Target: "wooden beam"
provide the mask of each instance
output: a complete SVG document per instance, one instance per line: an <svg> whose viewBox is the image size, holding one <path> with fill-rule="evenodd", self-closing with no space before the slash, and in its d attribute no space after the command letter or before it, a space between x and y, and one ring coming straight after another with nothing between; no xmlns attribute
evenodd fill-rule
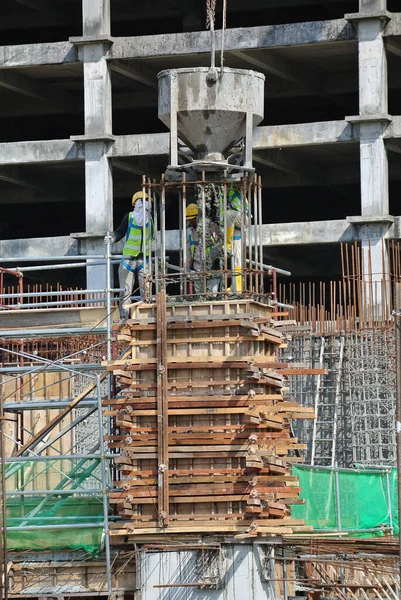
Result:
<svg viewBox="0 0 401 600"><path fill-rule="evenodd" d="M165 288L157 293L157 327L156 331L157 335L157 412L158 434L157 448L158 458L159 480L158 500L159 514L159 522L166 526L169 521L169 438L168 415L168 377L166 316L166 297Z"/></svg>

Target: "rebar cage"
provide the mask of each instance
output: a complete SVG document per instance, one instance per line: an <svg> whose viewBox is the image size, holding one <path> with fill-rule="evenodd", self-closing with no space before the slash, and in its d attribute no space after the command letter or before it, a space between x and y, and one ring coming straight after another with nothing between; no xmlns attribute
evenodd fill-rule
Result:
<svg viewBox="0 0 401 600"><path fill-rule="evenodd" d="M266 282L266 275L273 275L274 281L277 269L263 263L262 208L262 180L257 175L239 176L234 179L225 172L221 174L203 171L197 176L190 178L186 173L179 174L179 180L168 180L163 176L160 183L143 176L142 187L143 196L148 195L153 216L152 226L148 228L144 202L143 205L142 245L146 259L143 266L144 300L148 300L164 286L173 286L168 291L184 300L216 298L227 299L240 296L261 299L274 292ZM199 269L191 269L188 265L188 228L185 210L189 204L196 204L198 211L197 222L195 227L199 257ZM166 206L176 208L179 225L179 238L178 257L166 257ZM231 198L234 190L236 204L234 209Z"/></svg>

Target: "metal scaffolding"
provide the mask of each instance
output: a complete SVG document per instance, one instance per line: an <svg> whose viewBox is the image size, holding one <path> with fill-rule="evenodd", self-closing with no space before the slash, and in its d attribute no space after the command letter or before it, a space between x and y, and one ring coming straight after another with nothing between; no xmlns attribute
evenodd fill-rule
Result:
<svg viewBox="0 0 401 600"><path fill-rule="evenodd" d="M107 452L106 439L109 427L102 414L102 401L110 392L110 376L103 373L102 358L112 359L112 342L111 331L114 294L120 290L111 287L111 269L114 261L107 243L104 257L76 257L80 262L72 264L84 268L89 260L95 258L106 267L108 283L105 290L79 290L48 292L23 292L22 285L17 293L0 294L0 302L18 300L18 304L2 305L4 309L77 307L103 304L106 308L103 327L86 328L84 332L60 323L59 328L44 330L20 329L1 332L0 348L3 365L0 369L0 401L2 444L1 462L3 473L1 480L2 516L2 547L7 548L7 537L43 532L43 536L69 530L79 536L79 531L100 530L105 555L106 571L104 592L112 592L112 569L109 530L109 493L113 486L109 461L116 456ZM83 505L100 503L103 507L101 514L95 509L96 516L54 515L55 508L69 499L85 500ZM2 571L1 576L3 596L8 598L8 568L7 553L2 553ZM70 268L69 264L25 267L12 272L22 277L25 271ZM18 514L7 513L7 502L20 507ZM87 340L73 337L79 333L88 336ZM66 348L74 348L74 338L76 350L65 353ZM64 388L68 385L69 392L66 398ZM59 299L71 296L73 299L66 301ZM4 451L5 443L12 454Z"/></svg>

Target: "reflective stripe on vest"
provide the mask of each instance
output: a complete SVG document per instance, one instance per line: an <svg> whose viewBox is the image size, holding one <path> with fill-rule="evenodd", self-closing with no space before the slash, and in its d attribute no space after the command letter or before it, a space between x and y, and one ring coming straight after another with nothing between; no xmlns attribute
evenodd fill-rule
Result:
<svg viewBox="0 0 401 600"><path fill-rule="evenodd" d="M236 211L240 212L242 207L241 200L241 194L240 190L236 187L230 187L228 191L227 200L227 208ZM221 214L222 220L224 217L224 195L222 195L221 204ZM247 198L245 200L245 208L246 216L249 216L249 204Z"/></svg>
<svg viewBox="0 0 401 600"><path fill-rule="evenodd" d="M192 258L194 258L195 252L195 250L197 243L193 238L192 233L192 229L190 228L188 228L188 239L190 247L190 250Z"/></svg>
<svg viewBox="0 0 401 600"><path fill-rule="evenodd" d="M129 256L136 257L143 252L142 241L143 227L137 225L135 220L133 216L133 211L129 215L129 224L127 229L126 240L123 251L123 256ZM146 240L149 240L149 235L152 235L153 229L152 222L146 224L145 229ZM149 251L148 244L146 244L146 248L144 253L146 257L149 255Z"/></svg>

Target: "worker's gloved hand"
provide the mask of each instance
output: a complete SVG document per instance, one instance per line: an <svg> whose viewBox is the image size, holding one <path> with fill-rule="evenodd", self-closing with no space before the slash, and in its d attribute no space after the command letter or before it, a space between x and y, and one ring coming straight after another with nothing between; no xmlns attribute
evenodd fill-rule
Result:
<svg viewBox="0 0 401 600"><path fill-rule="evenodd" d="M108 233L108 234L105 235L104 239L104 243L106 244L110 243L110 244L114 243L115 240L113 235Z"/></svg>

